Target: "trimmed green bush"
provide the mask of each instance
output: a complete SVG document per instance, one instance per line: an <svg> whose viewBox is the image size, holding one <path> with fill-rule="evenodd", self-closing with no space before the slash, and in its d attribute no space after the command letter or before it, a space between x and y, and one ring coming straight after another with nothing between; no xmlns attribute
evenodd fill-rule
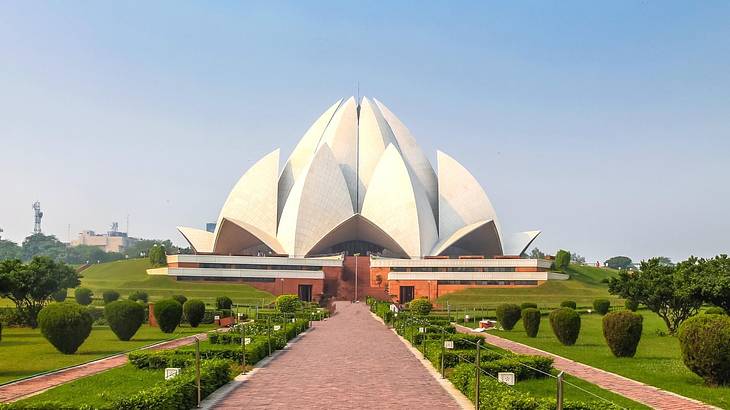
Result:
<svg viewBox="0 0 730 410"><path fill-rule="evenodd" d="M228 296L220 296L216 298L216 308L220 310L231 309L233 302Z"/></svg>
<svg viewBox="0 0 730 410"><path fill-rule="evenodd" d="M521 310L519 306L515 304L502 304L497 307L496 312L497 319L503 329L508 330L512 330L517 322L520 318Z"/></svg>
<svg viewBox="0 0 730 410"><path fill-rule="evenodd" d="M43 336L58 350L64 354L74 354L80 346L90 334L92 326L93 320L87 309L73 302L62 302L48 305L41 310L38 315L38 322Z"/></svg>
<svg viewBox="0 0 730 410"><path fill-rule="evenodd" d="M556 269L560 270L564 270L569 266L571 255L569 251L563 250L561 249L556 253L555 258L555 265Z"/></svg>
<svg viewBox="0 0 730 410"><path fill-rule="evenodd" d="M63 302L67 298L68 290L69 289L59 289L58 291L54 292L51 296L54 301L59 302Z"/></svg>
<svg viewBox="0 0 730 410"><path fill-rule="evenodd" d="M149 299L148 295L146 292L142 291L133 291L128 297L128 299L134 301L139 302L148 303Z"/></svg>
<svg viewBox="0 0 730 410"><path fill-rule="evenodd" d="M683 322L679 329L678 335L684 364L693 372L702 377L707 385L711 386L730 385L730 316L707 314L695 316Z"/></svg>
<svg viewBox="0 0 730 410"><path fill-rule="evenodd" d="M297 295L289 294L285 294L277 297L276 300L276 304L277 310L283 313L293 313L300 309L301 309L301 302Z"/></svg>
<svg viewBox="0 0 730 410"><path fill-rule="evenodd" d="M120 294L116 291L112 290L108 290L103 292L102 297L105 304L109 304L110 303L118 300L120 296Z"/></svg>
<svg viewBox="0 0 730 410"><path fill-rule="evenodd" d="M198 327L205 315L205 306L204 302L195 299L191 299L186 301L183 306L184 314L190 324L192 328Z"/></svg>
<svg viewBox="0 0 730 410"><path fill-rule="evenodd" d="M626 310L610 312L604 316L602 320L604 338L615 357L634 357L638 344L640 340L643 328L643 317L639 314Z"/></svg>
<svg viewBox="0 0 730 410"><path fill-rule="evenodd" d="M535 303L529 302L525 302L520 305L520 308L524 310L525 309L532 308L537 309L538 307L539 306Z"/></svg>
<svg viewBox="0 0 730 410"><path fill-rule="evenodd" d="M713 315L711 314L718 315L725 315L727 314L723 308L719 307L710 307L703 313Z"/></svg>
<svg viewBox="0 0 730 410"><path fill-rule="evenodd" d="M526 308L521 311L521 316L524 328L526 332L527 336L533 338L537 336L539 329L541 318L541 313L538 309L534 308Z"/></svg>
<svg viewBox="0 0 730 410"><path fill-rule="evenodd" d="M172 333L179 324L182 318L182 307L176 300L170 299L166 299L156 302L154 305L154 316L161 330L165 333Z"/></svg>
<svg viewBox="0 0 730 410"><path fill-rule="evenodd" d="M606 299L595 299L593 302L593 307L596 312L602 315L604 315L608 313L610 308L610 301Z"/></svg>
<svg viewBox="0 0 730 410"><path fill-rule="evenodd" d="M111 329L120 340L127 341L131 339L138 330L144 321L145 315L145 311L144 306L136 302L128 300L121 300L111 302L104 307L104 316Z"/></svg>
<svg viewBox="0 0 730 410"><path fill-rule="evenodd" d="M577 309L577 305L575 301L568 300L566 301L561 302L560 306L570 308L574 310Z"/></svg>
<svg viewBox="0 0 730 410"><path fill-rule="evenodd" d="M639 307L639 303L631 299L626 299L624 303L625 308L630 311L635 312L637 311Z"/></svg>
<svg viewBox="0 0 730 410"><path fill-rule="evenodd" d="M184 306L185 302L187 301L187 297L186 297L183 295L174 295L170 297L175 300L179 303Z"/></svg>
<svg viewBox="0 0 730 410"><path fill-rule="evenodd" d="M75 299L78 304L86 306L92 304L93 293L90 289L86 288L77 288L74 292Z"/></svg>
<svg viewBox="0 0 730 410"><path fill-rule="evenodd" d="M427 298L423 297L412 300L409 304L408 308L409 306L410 311L417 315L421 316L425 316L429 315L433 307L433 305Z"/></svg>
<svg viewBox="0 0 730 410"><path fill-rule="evenodd" d="M563 345L570 346L575 344L580 333L581 321L580 316L574 309L566 307L562 307L551 312L549 316L550 325L556 337Z"/></svg>

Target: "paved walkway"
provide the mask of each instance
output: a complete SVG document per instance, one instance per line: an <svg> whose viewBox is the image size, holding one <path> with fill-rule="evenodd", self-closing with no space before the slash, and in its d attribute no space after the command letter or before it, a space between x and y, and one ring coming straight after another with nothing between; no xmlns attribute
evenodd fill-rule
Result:
<svg viewBox="0 0 730 410"><path fill-rule="evenodd" d="M65 383L84 377L96 374L126 364L128 360L126 352L87 363L67 368L59 371L41 375L31 378L8 384L0 387L0 402L12 402L36 394ZM159 350L173 349L182 346L192 344L197 336L202 340L208 339L206 333L199 334L153 345L146 349Z"/></svg>
<svg viewBox="0 0 730 410"><path fill-rule="evenodd" d="M460 409L456 402L441 386L395 334L372 316L366 304L351 304L347 302L337 302L336 315L324 322L315 322L314 327L288 349L279 353L275 359L237 387L217 403L216 408L223 409L353 409L391 409L412 408L435 409Z"/></svg>
<svg viewBox="0 0 730 410"><path fill-rule="evenodd" d="M596 368L544 351L488 333L474 333L467 327L456 325L458 332L481 335L487 343L516 353L545 356L553 359L555 368L582 379L608 390L626 397L655 409L666 410L680 409L685 410L694 410L717 409L717 408L686 397L682 396L612 373Z"/></svg>

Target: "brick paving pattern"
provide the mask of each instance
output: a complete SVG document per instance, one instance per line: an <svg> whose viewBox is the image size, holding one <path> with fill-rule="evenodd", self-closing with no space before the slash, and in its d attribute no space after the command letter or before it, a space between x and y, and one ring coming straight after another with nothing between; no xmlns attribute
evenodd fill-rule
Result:
<svg viewBox="0 0 730 410"><path fill-rule="evenodd" d="M88 363L79 365L55 372L23 380L5 385L0 388L0 402L12 402L44 391L62 384L73 381L80 378L92 375L117 367L122 366L127 363L128 359L126 354L119 354ZM194 343L195 335L161 343L148 348L152 350L167 350ZM204 333L196 335L202 340L207 339L207 334Z"/></svg>
<svg viewBox="0 0 730 410"><path fill-rule="evenodd" d="M373 318L366 305L337 302L336 315L326 321L316 323L312 329L285 351L218 402L216 408L223 409L385 409L419 408L424 409L456 409L460 408L454 399L447 393L392 331Z"/></svg>
<svg viewBox="0 0 730 410"><path fill-rule="evenodd" d="M692 399L688 398L612 373L596 368L544 351L488 333L472 333L471 329L457 325L457 330L462 333L477 334L485 338L486 343L520 354L537 355L553 358L555 368L582 379L608 390L626 397L656 409L665 410L673 410L677 409L688 410L694 410L717 409L717 408Z"/></svg>

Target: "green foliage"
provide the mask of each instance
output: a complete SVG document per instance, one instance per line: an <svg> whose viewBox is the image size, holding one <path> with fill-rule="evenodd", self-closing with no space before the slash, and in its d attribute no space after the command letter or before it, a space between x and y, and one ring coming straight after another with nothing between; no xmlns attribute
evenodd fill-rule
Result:
<svg viewBox="0 0 730 410"><path fill-rule="evenodd" d="M727 313L723 308L719 307L710 307L703 313L707 314L722 315L726 315Z"/></svg>
<svg viewBox="0 0 730 410"><path fill-rule="evenodd" d="M722 308L727 312L730 312L730 259L727 255L723 254L708 260L698 260L702 267L700 276L698 275L702 290L703 301Z"/></svg>
<svg viewBox="0 0 730 410"><path fill-rule="evenodd" d="M276 300L276 307L279 312L286 313L293 313L301 309L301 302L297 295L289 294L285 294L277 297Z"/></svg>
<svg viewBox="0 0 730 410"><path fill-rule="evenodd" d="M537 309L538 307L539 306L535 303L529 302L525 302L520 305L520 308L524 310L525 309L532 308Z"/></svg>
<svg viewBox="0 0 730 410"><path fill-rule="evenodd" d="M570 346L575 344L580 332L581 322L580 315L573 309L564 307L551 311L549 317L550 325L556 337L563 345Z"/></svg>
<svg viewBox="0 0 730 410"><path fill-rule="evenodd" d="M0 260L13 259L20 259L22 256L22 248L14 242L7 240L0 240Z"/></svg>
<svg viewBox="0 0 730 410"><path fill-rule="evenodd" d="M188 298L183 295L174 295L170 297L182 305L184 305Z"/></svg>
<svg viewBox="0 0 730 410"><path fill-rule="evenodd" d="M61 303L54 303L44 307L38 314L38 322L40 326L42 335L58 350L62 353L67 354L73 354L86 339L90 334L93 320L88 310L75 303L69 302L63 302Z"/></svg>
<svg viewBox="0 0 730 410"><path fill-rule="evenodd" d="M106 252L99 247L86 245L79 245L77 246L66 248L66 253L64 259L65 262L73 264L88 264L103 263L123 259L124 257L121 253L113 252Z"/></svg>
<svg viewBox="0 0 730 410"><path fill-rule="evenodd" d="M639 307L639 303L633 300L634 299L626 298L624 304L625 308L630 311L635 312L637 311Z"/></svg>
<svg viewBox="0 0 730 410"><path fill-rule="evenodd" d="M598 313L602 315L604 315L608 313L610 309L610 301L606 299L595 299L593 302L593 309Z"/></svg>
<svg viewBox="0 0 730 410"><path fill-rule="evenodd" d="M145 317L145 310L143 306L135 302L127 300L112 301L104 307L104 316L111 329L115 334L119 340L126 341L130 340L138 330L144 321Z"/></svg>
<svg viewBox="0 0 730 410"><path fill-rule="evenodd" d="M409 304L409 310L415 314L421 316L428 316L433 308L433 304L425 297L421 297L413 300Z"/></svg>
<svg viewBox="0 0 730 410"><path fill-rule="evenodd" d="M166 299L156 302L154 305L154 316L161 330L165 333L172 333L180 323L182 318L182 306L176 301L172 299Z"/></svg>
<svg viewBox="0 0 730 410"><path fill-rule="evenodd" d="M45 235L41 233L36 233L25 238L22 245L22 259L26 261L39 256L43 256L55 260L60 260L64 258L66 254L66 245L61 242L53 235Z"/></svg>
<svg viewBox="0 0 730 410"><path fill-rule="evenodd" d="M148 303L149 299L147 292L141 291L134 291L129 294L128 299L133 301L138 302Z"/></svg>
<svg viewBox="0 0 730 410"><path fill-rule="evenodd" d="M530 251L529 256L532 259L545 259L546 255L536 247Z"/></svg>
<svg viewBox="0 0 730 410"><path fill-rule="evenodd" d="M610 268L615 269L619 269L623 270L627 269L632 266L632 260L625 256L615 256L605 261L605 265Z"/></svg>
<svg viewBox="0 0 730 410"><path fill-rule="evenodd" d="M67 298L68 290L66 289L59 289L59 290L51 294L51 299L56 302L63 302Z"/></svg>
<svg viewBox="0 0 730 410"><path fill-rule="evenodd" d="M706 384L710 386L726 385L730 384L730 317L722 315L699 315L685 321L680 327L678 335L684 364L692 371L704 379Z"/></svg>
<svg viewBox="0 0 730 410"><path fill-rule="evenodd" d="M558 270L562 270L566 269L569 265L571 257L571 255L569 251L564 250L560 249L556 254L555 259L555 268Z"/></svg>
<svg viewBox="0 0 730 410"><path fill-rule="evenodd" d="M541 320L541 313L538 309L534 308L527 308L521 310L521 316L524 328L527 336L532 338L536 337L538 333Z"/></svg>
<svg viewBox="0 0 730 410"><path fill-rule="evenodd" d="M620 271L617 277L611 279L609 285L609 292L624 298L643 304L662 318L671 334L675 334L679 326L683 321L697 313L702 304L702 285L698 278L702 271L704 265L696 258L692 257L674 266L666 265L656 258L641 262L639 271L631 272L624 270Z"/></svg>
<svg viewBox="0 0 730 410"><path fill-rule="evenodd" d="M118 300L120 296L119 292L112 290L108 290L103 292L102 297L105 304L109 304L110 303Z"/></svg>
<svg viewBox="0 0 730 410"><path fill-rule="evenodd" d="M607 314L602 318L603 335L612 353L617 357L634 357L643 329L643 317L639 314L626 310L616 311Z"/></svg>
<svg viewBox="0 0 730 410"><path fill-rule="evenodd" d="M504 330L512 330L519 319L521 314L521 310L519 306L515 304L502 304L497 307L496 312L496 316L498 321Z"/></svg>
<svg viewBox="0 0 730 410"><path fill-rule="evenodd" d="M93 292L89 289L84 287L75 289L74 294L75 299L78 304L86 306L91 304L93 300Z"/></svg>
<svg viewBox="0 0 730 410"><path fill-rule="evenodd" d="M167 262L166 257L166 252L164 246L156 245L149 250L149 260L153 267L166 266Z"/></svg>
<svg viewBox="0 0 730 410"><path fill-rule="evenodd" d="M570 308L574 310L577 308L577 304L575 301L567 300L562 302L561 301L560 306L563 307Z"/></svg>
<svg viewBox="0 0 730 410"><path fill-rule="evenodd" d="M18 259L0 261L0 297L8 298L15 303L18 314L24 323L34 328L37 326L37 314L50 300L52 295L57 292L78 286L80 283L78 274L70 267L64 263L55 261L47 257L34 257L29 263L24 264Z"/></svg>
<svg viewBox="0 0 730 410"><path fill-rule="evenodd" d="M191 299L184 302L183 308L184 314L191 326L192 327L198 327L202 320L205 315L205 305L202 301L195 299Z"/></svg>
<svg viewBox="0 0 730 410"><path fill-rule="evenodd" d="M216 298L216 308L220 310L223 309L231 309L233 302L228 296L220 296Z"/></svg>

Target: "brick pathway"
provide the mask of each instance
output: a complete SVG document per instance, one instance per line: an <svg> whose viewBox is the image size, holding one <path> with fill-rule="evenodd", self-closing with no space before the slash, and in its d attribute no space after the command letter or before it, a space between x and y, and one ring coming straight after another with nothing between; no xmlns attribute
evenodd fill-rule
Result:
<svg viewBox="0 0 730 410"><path fill-rule="evenodd" d="M126 364L128 359L126 354L118 354L116 355L79 365L55 372L42 375L12 383L0 387L0 402L12 402L36 394L65 383L84 377L96 374ZM197 336L202 340L208 339L206 333L186 337L153 345L146 349L159 350L173 349L182 346L194 343L194 337Z"/></svg>
<svg viewBox="0 0 730 410"><path fill-rule="evenodd" d="M268 365L259 369L251 378L243 382L217 403L219 409L391 409L411 408L434 409L460 409L456 402L439 384L393 332L374 319L365 304L352 304L348 302L337 302L336 315L324 322L315 322L314 327L288 349L282 352Z"/></svg>
<svg viewBox="0 0 730 410"><path fill-rule="evenodd" d="M488 333L474 333L467 327L456 325L458 332L480 335L485 338L486 343L517 353L524 354L546 356L553 359L555 368L582 379L608 390L626 397L655 409L666 410L680 409L685 410L694 410L717 409L717 408L686 397L682 396L612 373L596 368L544 351Z"/></svg>

